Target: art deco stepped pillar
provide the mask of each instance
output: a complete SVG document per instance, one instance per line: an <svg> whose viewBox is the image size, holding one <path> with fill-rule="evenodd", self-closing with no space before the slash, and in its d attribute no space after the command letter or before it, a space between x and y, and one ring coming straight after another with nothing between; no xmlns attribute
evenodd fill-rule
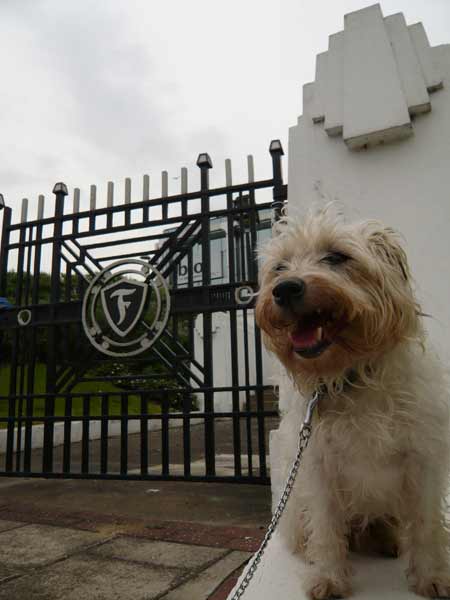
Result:
<svg viewBox="0 0 450 600"><path fill-rule="evenodd" d="M450 247L448 241L450 170L450 48L447 44L435 47L430 46L422 23L408 25L402 13L384 17L378 4L344 16L344 30L329 36L328 50L317 56L315 81L303 85L303 113L289 132L288 192L290 213L305 208L314 202L339 201L353 218L377 218L402 232L424 311L434 316L425 323L444 353L450 360L450 342L444 334L450 327L450 316L446 300L450 295Z"/></svg>

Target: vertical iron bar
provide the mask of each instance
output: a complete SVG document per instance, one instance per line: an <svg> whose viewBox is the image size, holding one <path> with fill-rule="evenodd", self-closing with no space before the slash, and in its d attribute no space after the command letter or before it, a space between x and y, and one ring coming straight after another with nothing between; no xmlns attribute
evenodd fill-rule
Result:
<svg viewBox="0 0 450 600"><path fill-rule="evenodd" d="M37 222L35 229L35 239L33 269L31 296L31 303L35 305L39 303L40 267L41 269L41 251L42 247L41 242L43 230L42 221L44 217L44 207L45 199L43 195L39 195L38 199ZM31 417L34 412L34 402L35 374L37 359L37 343L38 329L32 325L31 341L29 347L29 355L27 379L26 417ZM31 472L32 430L32 419L27 419L25 425L24 472Z"/></svg>
<svg viewBox="0 0 450 600"><path fill-rule="evenodd" d="M6 297L7 295L9 246L10 238L10 229L12 217L12 208L5 206L3 213L2 236L0 242L0 295ZM5 471L12 470L13 435L14 437L14 422L8 421L7 428L7 444L5 462ZM9 399L8 404L8 416L15 415L15 401ZM10 368L10 377L12 377L12 372L13 366L11 363ZM1 335L0 340L1 343Z"/></svg>
<svg viewBox="0 0 450 600"><path fill-rule="evenodd" d="M86 287L86 283L82 276L78 273L77 272L76 279L77 283L76 288L76 293L78 298L81 299L83 298ZM80 335L83 335L83 328L81 323L80 322L80 327L79 329Z"/></svg>
<svg viewBox="0 0 450 600"><path fill-rule="evenodd" d="M125 226L129 226L131 223L131 210L129 206L131 203L131 179L127 177L125 180L125 206L126 204L125 213Z"/></svg>
<svg viewBox="0 0 450 600"><path fill-rule="evenodd" d="M144 202L150 199L150 180L149 175L144 175L143 178L143 198L142 198ZM148 205L144 205L143 208L143 214L142 218L144 223L147 223L149 220L149 209Z"/></svg>
<svg viewBox="0 0 450 600"><path fill-rule="evenodd" d="M8 263L9 252L10 230L12 215L12 209L6 206L3 210L3 216L2 233L0 249L0 295L6 297L7 293L7 285Z"/></svg>
<svg viewBox="0 0 450 600"><path fill-rule="evenodd" d="M284 154L284 153L280 140L272 140L270 144L269 151L272 157L273 175L273 191L272 214L272 222L274 223L281 219L284 202L286 199L286 192L283 184L282 167L281 158Z"/></svg>
<svg viewBox="0 0 450 600"><path fill-rule="evenodd" d="M205 463L207 476L215 476L215 436L214 407L214 393L210 391L213 386L213 356L212 333L212 313L203 312L203 346L204 368L204 386L210 389L204 394L205 412ZM209 170L213 165L207 152L199 155L197 163L201 171L201 210L202 214L201 223L202 273L203 299L205 307L209 305L209 288L211 281L210 242L210 204L208 191L209 187Z"/></svg>
<svg viewBox="0 0 450 600"><path fill-rule="evenodd" d="M240 210L235 216L235 250L236 272L236 280L240 282L245 281L245 273L242 265L246 263L242 256L242 240L243 218L242 213ZM242 200L241 193L236 197L233 202L234 208L242 208Z"/></svg>
<svg viewBox="0 0 450 600"><path fill-rule="evenodd" d="M247 281L249 276L248 270L247 249L246 242L247 238L247 234L246 229L247 228L245 210L245 202L241 192L238 199L238 205L240 209L239 216L239 237L240 241L239 245L241 270L240 275L241 277L241 281Z"/></svg>
<svg viewBox="0 0 450 600"><path fill-rule="evenodd" d="M262 348L261 339L261 332L255 321L254 327L255 349L256 373L256 386L257 410L258 414L257 418L258 426L258 441L259 449L260 471L260 476L264 479L267 475L266 455L265 432L265 417L263 413L265 409L264 404L263 373Z"/></svg>
<svg viewBox="0 0 450 600"><path fill-rule="evenodd" d="M190 418L191 406L192 400L191 395L184 394L182 399L183 421L183 448L184 470L184 476L188 478L191 474L191 453L190 430L191 419Z"/></svg>
<svg viewBox="0 0 450 600"><path fill-rule="evenodd" d="M35 334L35 329L33 326L32 329L26 332L26 349L25 349L27 368L26 396L25 411L25 416L28 417L32 416L33 412L33 401L32 397L34 380L33 379L35 357L34 356ZM24 443L23 466L24 472L29 472L31 465L32 426L32 422L30 419L26 419L24 423Z"/></svg>
<svg viewBox="0 0 450 600"><path fill-rule="evenodd" d="M168 203L163 200L168 197L168 172L166 171L162 171L162 195L161 193L162 199L162 220L166 220L168 217Z"/></svg>
<svg viewBox="0 0 450 600"><path fill-rule="evenodd" d="M250 384L249 354L248 333L248 309L243 309L243 325L244 359L244 369L245 385L247 388L245 393L246 399L246 411L251 412L251 397L248 388ZM248 476L253 477L253 451L252 428L252 417L248 414L246 421L247 445L248 469Z"/></svg>
<svg viewBox="0 0 450 600"><path fill-rule="evenodd" d="M162 416L161 439L162 461L162 476L169 476L169 402L168 391L164 390L163 394L162 403Z"/></svg>
<svg viewBox="0 0 450 600"><path fill-rule="evenodd" d="M194 334L195 324L195 316L191 313L189 313L188 320L188 335L189 349L191 357L194 358L195 356L195 338ZM187 287L190 289L194 287L193 268L193 250L191 245L188 252L187 260L188 276Z"/></svg>
<svg viewBox="0 0 450 600"><path fill-rule="evenodd" d="M64 298L67 303L71 300L72 292L72 271L71 267L69 263L66 264L65 281Z"/></svg>
<svg viewBox="0 0 450 600"><path fill-rule="evenodd" d="M177 315L173 315L171 319L172 325L172 334L175 340L179 337L179 320ZM175 291L178 287L178 274L179 264L173 269L172 288ZM172 365L175 372L173 376L176 376L176 372L178 369L178 358L174 357ZM171 249L177 250L176 249L177 238L172 240L173 244L171 245Z"/></svg>
<svg viewBox="0 0 450 600"><path fill-rule="evenodd" d="M27 226L26 227L28 200L25 197L22 202L22 207L21 222L19 240L19 245L17 265L17 274L15 303L18 307L24 304L23 292L24 269L25 249Z"/></svg>
<svg viewBox="0 0 450 600"><path fill-rule="evenodd" d="M184 166L181 170L181 194L188 194L188 170ZM181 213L182 217L186 217L188 214L188 202L186 198L181 199Z"/></svg>
<svg viewBox="0 0 450 600"><path fill-rule="evenodd" d="M19 334L18 329L14 329L11 338L11 357L10 376L9 387L8 414L9 420L7 426L6 458L5 467L6 471L12 471L13 465L14 432L14 428L16 415L17 389L17 375L18 363L19 341Z"/></svg>
<svg viewBox="0 0 450 600"><path fill-rule="evenodd" d="M8 415L9 419L7 427L6 460L6 471L13 471L13 458L14 448L15 426L17 423L17 405L20 400L17 396L18 390L18 374L19 376L19 388L23 386L23 371L21 365L21 331L16 327L12 333L11 359L10 370L9 395L8 406ZM22 297L23 269L26 234L27 204L27 200L23 199L22 205L18 255L17 262L15 301L16 306L21 307Z"/></svg>
<svg viewBox="0 0 450 600"><path fill-rule="evenodd" d="M94 212L96 209L96 198L97 190L95 185L91 185L90 188L90 207L89 226L89 230L94 232L96 223L96 218Z"/></svg>
<svg viewBox="0 0 450 600"><path fill-rule="evenodd" d="M232 380L232 388L233 434L234 465L235 476L239 477L242 475L241 454L241 443L240 420L239 414L240 406L239 379L238 344L237 333L237 310L232 309L229 311L230 323L230 341ZM231 212L233 208L233 196L232 192L227 192L227 208L228 212L227 219L228 263L228 279L230 284L236 283L235 260L235 247L234 216ZM226 187L232 186L232 177L231 162L228 158L225 163L226 181Z"/></svg>
<svg viewBox="0 0 450 600"><path fill-rule="evenodd" d="M31 461L32 439L32 420L28 418L25 422L24 447L24 458L23 469L25 473L29 473L31 470ZM33 403L32 391L28 390L26 400L25 413L26 417L31 417L33 414ZM30 348L32 347L30 344Z"/></svg>
<svg viewBox="0 0 450 600"><path fill-rule="evenodd" d="M26 265L25 285L24 296L24 304L28 305L30 302L31 274L31 270L32 250L34 246L30 243L33 239L34 229L33 225L29 227L28 238L27 254Z"/></svg>
<svg viewBox="0 0 450 600"><path fill-rule="evenodd" d="M85 474L89 473L89 443L90 423L89 419L90 411L90 396L84 396L83 399L83 408L82 431L82 449L81 468L81 472Z"/></svg>
<svg viewBox="0 0 450 600"><path fill-rule="evenodd" d="M21 427L22 423L21 417L23 412L23 402L26 354L26 346L24 338L27 333L22 329L18 329L13 333L17 340L17 350L14 363L14 368L17 373L18 370L19 387L18 391L19 395L15 402L14 412L16 431L16 471L20 471L22 436L22 431ZM25 262L25 252L29 258L30 246L26 246L27 237L28 203L28 199L24 198L22 201L20 234L19 239L18 263L17 268L16 297L15 306L21 306L28 302L24 293L24 280L26 290L27 272L24 268ZM29 235L33 233L31 226ZM29 266L29 260L27 259L27 269Z"/></svg>
<svg viewBox="0 0 450 600"><path fill-rule="evenodd" d="M253 156L248 154L247 158L247 162L248 180L249 183L254 183L255 179L254 170L254 163ZM249 190L249 192L253 192L254 194L254 190Z"/></svg>
<svg viewBox="0 0 450 600"><path fill-rule="evenodd" d="M140 398L141 421L140 422L140 437L141 469L141 475L148 475L148 439L149 435L148 430L148 426L149 420L147 416L148 414L148 398L145 393L141 393Z"/></svg>
<svg viewBox="0 0 450 600"><path fill-rule="evenodd" d="M175 339L178 338L179 328L179 323L177 315L173 315L172 320L171 318L172 324L172 333ZM173 270L172 275L172 279L171 286L174 291L178 288L178 274L179 264ZM176 252L177 248L177 238L172 238L169 248L169 252ZM173 366L176 370L178 367L177 360L176 358Z"/></svg>
<svg viewBox="0 0 450 600"><path fill-rule="evenodd" d="M239 224L238 230L239 242L239 249L238 264L240 264L240 273L241 281L246 281L248 277L247 268L247 258L248 250L246 246L246 224L244 210L244 200L240 192L237 202L240 209L238 214ZM242 311L242 326L244 361L244 382L246 387L245 396L245 402L246 412L251 412L251 396L248 387L250 384L248 330L248 310L244 308ZM246 423L247 447L248 469L248 476L253 477L253 462L252 417L247 414Z"/></svg>
<svg viewBox="0 0 450 600"><path fill-rule="evenodd" d="M64 414L65 418L64 423L64 431L63 454L63 473L68 474L71 472L71 440L72 418L72 413L73 397L69 395L65 397L65 409Z"/></svg>
<svg viewBox="0 0 450 600"><path fill-rule="evenodd" d="M80 210L80 191L79 187L74 189L73 203L73 207L72 211L73 215L72 226L72 234L77 234L79 231L79 221L78 214Z"/></svg>
<svg viewBox="0 0 450 600"><path fill-rule="evenodd" d="M26 329L22 333L21 346L22 346L20 354L21 358L20 372L19 393L18 404L16 418L16 471L20 473L22 446L22 424L23 408L25 388L25 374L28 355L29 340L28 339L28 332Z"/></svg>
<svg viewBox="0 0 450 600"><path fill-rule="evenodd" d="M193 288L194 286L194 272L193 255L193 251L192 244L188 252L188 288Z"/></svg>
<svg viewBox="0 0 450 600"><path fill-rule="evenodd" d="M122 393L121 396L121 439L120 462L120 471L121 475L126 475L128 470L128 394Z"/></svg>
<svg viewBox="0 0 450 600"><path fill-rule="evenodd" d="M57 183L54 187L53 192L55 196L54 228L53 233L52 256L52 266L50 288L50 303L54 305L60 302L61 251L62 239L62 230L63 224L62 219L64 211L64 200L68 193L66 185L62 183ZM58 338L58 330L56 325L50 325L48 331L47 362L46 387L46 392L51 396L46 396L45 403L45 416L50 417L54 416L55 409L56 375L57 363L59 359L57 350ZM44 428L43 472L52 472L53 466L54 424L54 419L45 419Z"/></svg>
<svg viewBox="0 0 450 600"><path fill-rule="evenodd" d="M255 346L254 357L255 362L256 388L255 393L256 401L258 436L258 444L260 477L266 478L267 474L265 434L265 422L264 409L263 368L261 338L261 333L255 322L254 311L251 311L254 330L254 342ZM250 247L248 251L250 278L256 286L258 281L257 240L257 208L255 202L255 194L254 190L249 190L249 206L250 228ZM253 162L250 170L253 170Z"/></svg>
<svg viewBox="0 0 450 600"><path fill-rule="evenodd" d="M114 183L110 180L107 185L107 208L108 208L106 220L106 227L109 229L113 227L113 214L112 209L114 202Z"/></svg>
<svg viewBox="0 0 450 600"><path fill-rule="evenodd" d="M101 413L102 417L101 422L101 445L100 470L101 474L106 474L108 470L108 429L109 423L108 419L109 411L109 395L103 395L101 401Z"/></svg>

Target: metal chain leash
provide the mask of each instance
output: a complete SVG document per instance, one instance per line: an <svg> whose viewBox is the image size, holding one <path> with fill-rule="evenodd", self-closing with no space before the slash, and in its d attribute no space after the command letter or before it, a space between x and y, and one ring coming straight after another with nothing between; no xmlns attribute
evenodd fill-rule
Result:
<svg viewBox="0 0 450 600"><path fill-rule="evenodd" d="M315 391L311 399L308 404L306 415L299 433L298 446L296 455L286 482L285 487L261 545L251 561L246 573L239 586L229 600L239 600L243 595L254 576L258 568L269 541L273 535L284 511L293 488L294 484L301 462L303 453L307 446L312 432L311 426L313 414L319 400L322 395L321 389Z"/></svg>

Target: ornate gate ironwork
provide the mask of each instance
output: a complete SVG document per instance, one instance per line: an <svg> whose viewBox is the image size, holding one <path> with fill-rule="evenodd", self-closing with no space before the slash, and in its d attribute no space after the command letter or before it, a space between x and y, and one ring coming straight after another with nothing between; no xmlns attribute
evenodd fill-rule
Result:
<svg viewBox="0 0 450 600"><path fill-rule="evenodd" d="M264 357L259 330L254 323L252 291L257 289L258 265L255 249L261 236L270 234L271 219L277 219L288 192L281 173L282 147L277 140L271 143L273 178L254 182L251 156L248 182L232 185L230 162L226 163L226 187L209 188L210 156L199 154L200 191L187 192L187 170L182 170L181 194L167 196L167 174L163 175L163 197L150 200L148 176L144 176L143 200L131 203L131 181L125 180L125 204L113 204L113 184L108 184L107 206L97 207L95 186L91 187L90 210L80 210L80 191L75 188L72 212L67 212L67 187L56 183L54 216L44 217L44 197L39 197L37 219L27 221L27 200L23 204L20 222L12 223L12 208L4 207L0 253L0 297L7 298L0 303L0 475L87 478L216 480L269 483L266 455L268 430L276 424L277 412L268 399L272 388L264 373ZM257 194L273 190L272 198L256 199Z"/></svg>

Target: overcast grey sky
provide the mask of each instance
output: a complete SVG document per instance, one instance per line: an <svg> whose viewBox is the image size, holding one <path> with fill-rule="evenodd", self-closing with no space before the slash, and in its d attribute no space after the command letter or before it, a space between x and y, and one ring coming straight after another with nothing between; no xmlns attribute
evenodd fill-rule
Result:
<svg viewBox="0 0 450 600"><path fill-rule="evenodd" d="M199 187L195 162L198 153L208 151L216 168L211 178L214 185L224 184L224 159L232 158L236 182L245 175L246 154L254 153L257 177L270 176L269 141L280 137L287 151L288 128L301 112L301 85L314 78L315 55L327 48L328 35L342 29L344 13L375 3L367 0L190 0L0 0L0 69L2 80L0 99L1 135L0 189L9 205L18 206L22 197L29 197L33 217L39 192L50 198L54 181L64 180L72 191L74 186L81 187L84 206L87 201L89 183L97 183L103 204L108 179L121 186L125 176L133 177L134 198L140 199L142 174L151 173L152 197L160 194L160 170L169 170L170 193L176 193L180 181L174 180L183 165L189 168L191 189ZM423 21L432 45L450 42L450 0L381 0L384 15L403 11L408 23Z"/></svg>

